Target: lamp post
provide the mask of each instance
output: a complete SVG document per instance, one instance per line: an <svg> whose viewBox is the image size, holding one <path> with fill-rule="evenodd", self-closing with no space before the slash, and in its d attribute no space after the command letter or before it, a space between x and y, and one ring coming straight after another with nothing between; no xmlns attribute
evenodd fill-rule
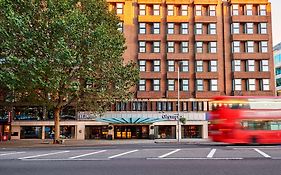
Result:
<svg viewBox="0 0 281 175"><path fill-rule="evenodd" d="M179 83L180 77L180 73L179 75L180 69L180 64L178 64L178 72L177 79L178 77L177 87L178 85L177 94L177 111L178 115L177 122L177 128L178 126L177 133L178 136L177 141L179 144L180 140L180 99L179 101L180 95L180 81Z"/></svg>

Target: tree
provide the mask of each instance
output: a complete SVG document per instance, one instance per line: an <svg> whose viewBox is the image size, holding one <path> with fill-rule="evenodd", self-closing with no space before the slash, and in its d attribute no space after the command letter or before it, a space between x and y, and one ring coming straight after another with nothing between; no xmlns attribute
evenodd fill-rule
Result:
<svg viewBox="0 0 281 175"><path fill-rule="evenodd" d="M81 109L90 110L98 112L102 112L106 110L106 106L117 100L126 100L131 97L130 88L135 85L138 80L138 70L133 62L124 63L122 56L125 49L125 40L121 32L118 31L118 27L119 19L112 13L108 11L107 5L104 0L34 0L30 1L20 0L0 0L0 58L1 63L0 74L0 82L10 97L14 99L18 102L30 102L48 107L54 109L55 131L55 139L59 140L60 129L59 120L61 111L65 106L74 105Z"/></svg>

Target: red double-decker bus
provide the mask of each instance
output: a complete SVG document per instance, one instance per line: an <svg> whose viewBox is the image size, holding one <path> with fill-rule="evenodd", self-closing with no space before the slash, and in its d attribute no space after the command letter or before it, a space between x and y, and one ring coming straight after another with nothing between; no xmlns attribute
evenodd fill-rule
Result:
<svg viewBox="0 0 281 175"><path fill-rule="evenodd" d="M221 96L215 98L211 101L212 109L208 116L209 120L209 136L213 141L220 142L240 144L277 144L281 143L281 98L275 97L257 97L235 96Z"/></svg>

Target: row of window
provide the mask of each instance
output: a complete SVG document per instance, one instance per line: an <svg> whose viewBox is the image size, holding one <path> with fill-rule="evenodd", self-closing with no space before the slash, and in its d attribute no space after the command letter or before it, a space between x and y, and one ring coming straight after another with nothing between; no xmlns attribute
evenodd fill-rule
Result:
<svg viewBox="0 0 281 175"><path fill-rule="evenodd" d="M232 16L241 15L245 15L250 16L254 15L265 16L267 15L266 6L267 5L258 5L246 4L248 5L240 4L233 4L231 7L231 14ZM161 13L161 5L159 4L139 4L138 13L140 16L149 15L159 16ZM188 16L188 5L183 4L179 5L174 5L168 4L166 10L166 15L169 16ZM195 5L194 11L194 15L197 16L216 16L216 5ZM124 14L124 3L116 3L115 6L116 14Z"/></svg>
<svg viewBox="0 0 281 175"><path fill-rule="evenodd" d="M268 42L266 41L244 41L246 42L238 41L233 41L232 44L232 53L239 53L243 52L248 53L254 53L258 52L263 53L267 53L268 51ZM242 46L244 46L244 50L243 48ZM254 46L257 45L259 46Z"/></svg>
<svg viewBox="0 0 281 175"><path fill-rule="evenodd" d="M258 61L252 60L233 60L232 63L232 71L234 72L238 72L242 71L241 68L242 66L240 65L244 64L245 66L245 71L250 72L255 72L256 70L256 62ZM259 63L259 71L262 72L268 72L269 70L269 61L267 60L261 60L257 63ZM246 63L243 63L244 62Z"/></svg>
<svg viewBox="0 0 281 175"><path fill-rule="evenodd" d="M240 24L242 23L232 23L231 26L231 33L234 34L254 34L254 32L257 25L257 29L256 33L259 34L267 34L267 23L258 23L256 26L255 23L245 23L241 26L243 26L243 32L241 31L242 29Z"/></svg>
<svg viewBox="0 0 281 175"><path fill-rule="evenodd" d="M242 81L246 81L246 85L245 90L248 91L255 91L257 90L266 91L270 90L269 79L248 79L244 80L240 79L233 79L233 90L236 91L241 91L242 89ZM196 79L195 82L195 87L196 91L218 91L218 80L216 79L205 80L201 79ZM151 91L160 91L160 87L161 83L160 84L160 79L156 79L148 80L143 79L139 80L138 90L141 91L147 91L146 87L147 83L147 81L151 81L152 84ZM189 91L189 80L187 79L180 79L180 91ZM166 83L167 85L167 90L170 91L175 91L175 80L173 79L168 79ZM257 85L259 84L258 88L257 89ZM205 88L204 86L208 86Z"/></svg>

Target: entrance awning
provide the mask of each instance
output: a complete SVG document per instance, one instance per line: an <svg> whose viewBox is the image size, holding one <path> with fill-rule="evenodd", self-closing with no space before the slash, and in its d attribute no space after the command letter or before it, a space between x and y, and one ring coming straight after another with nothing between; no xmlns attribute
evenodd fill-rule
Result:
<svg viewBox="0 0 281 175"><path fill-rule="evenodd" d="M117 118L117 117L115 118L97 118L96 121L105 122L113 124L151 124L155 122L164 121L162 118L157 118L141 117L123 117Z"/></svg>

